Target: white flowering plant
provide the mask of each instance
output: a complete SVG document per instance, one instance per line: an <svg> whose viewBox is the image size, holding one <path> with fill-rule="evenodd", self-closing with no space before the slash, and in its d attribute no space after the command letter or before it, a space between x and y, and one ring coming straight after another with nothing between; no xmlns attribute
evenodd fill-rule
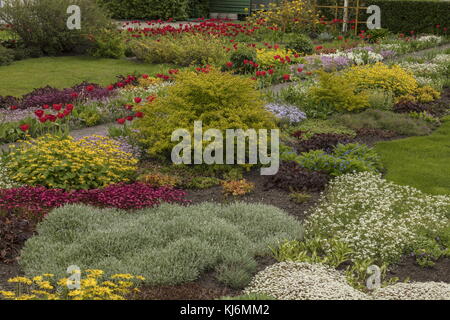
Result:
<svg viewBox="0 0 450 320"><path fill-rule="evenodd" d="M306 237L310 238L320 236L325 239L336 239L347 245L352 251L350 258L352 261L371 259L381 264L397 262L405 253L411 253L412 248L417 248L425 235L429 237L437 237L448 228L450 213L450 198L446 196L433 196L425 194L411 187L397 185L384 179L378 174L367 172L362 172L338 177L330 183L328 192L322 196L319 204L305 221Z"/></svg>

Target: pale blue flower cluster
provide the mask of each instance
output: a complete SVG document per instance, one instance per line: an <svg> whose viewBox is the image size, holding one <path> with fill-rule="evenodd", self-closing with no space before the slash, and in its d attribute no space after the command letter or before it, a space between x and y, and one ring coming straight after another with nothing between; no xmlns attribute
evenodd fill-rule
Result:
<svg viewBox="0 0 450 320"><path fill-rule="evenodd" d="M275 103L271 103L267 105L266 106L266 110L267 110L274 114L279 119L284 121L288 121L290 123L297 123L302 122L302 121L307 119L307 117L305 113L299 110L296 106L284 104Z"/></svg>

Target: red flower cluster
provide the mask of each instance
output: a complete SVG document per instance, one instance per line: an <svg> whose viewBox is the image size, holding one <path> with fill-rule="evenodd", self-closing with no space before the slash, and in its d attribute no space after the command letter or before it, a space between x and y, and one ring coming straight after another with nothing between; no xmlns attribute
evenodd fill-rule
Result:
<svg viewBox="0 0 450 320"><path fill-rule="evenodd" d="M45 123L48 121L52 122L56 122L57 119L63 119L71 114L74 108L74 104L66 104L65 106L62 104L53 104L51 108L52 109L58 113L55 114L47 113L43 110L50 110L50 106L46 105L42 106L42 109L35 110L35 114L38 119L41 123ZM63 109L64 106L64 111Z"/></svg>

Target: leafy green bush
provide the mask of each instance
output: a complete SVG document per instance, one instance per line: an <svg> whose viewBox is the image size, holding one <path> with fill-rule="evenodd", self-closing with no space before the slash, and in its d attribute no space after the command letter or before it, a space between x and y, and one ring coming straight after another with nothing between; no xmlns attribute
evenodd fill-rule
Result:
<svg viewBox="0 0 450 320"><path fill-rule="evenodd" d="M299 222L278 208L259 204L236 203L229 205L220 205L216 203L204 203L193 206L162 205L157 208L147 209L130 214L124 211L107 209L95 209L87 206L73 205L53 210L37 229L38 235L27 242L21 257L21 263L25 272L29 275L51 273L64 276L67 266L75 264L83 269L100 268L108 275L119 273L132 273L144 276L148 285L174 285L194 281L205 271L216 270L216 277L232 287L243 287L249 282L257 264L254 258L270 254L270 247L285 239L302 239L302 228Z"/></svg>
<svg viewBox="0 0 450 320"><path fill-rule="evenodd" d="M14 54L14 50L6 48L1 45L0 46L0 66L8 65L12 63L14 60L15 55Z"/></svg>
<svg viewBox="0 0 450 320"><path fill-rule="evenodd" d="M311 151L307 153L302 153L296 160L300 165L308 169L316 171L321 171L329 174L332 176L339 176L347 173L368 171L371 172L378 172L382 169L381 160L375 151L365 145L355 144L347 144L345 145L339 144L334 150L333 154L328 154L321 150Z"/></svg>
<svg viewBox="0 0 450 320"><path fill-rule="evenodd" d="M313 53L313 45L311 39L307 36L303 34L299 33L291 33L285 35L284 41L286 48L290 49L296 52L301 53L309 54Z"/></svg>
<svg viewBox="0 0 450 320"><path fill-rule="evenodd" d="M395 113L387 111L375 110L368 110L358 114L352 114L338 115L334 117L334 120L343 125L351 129L355 130L363 128L388 130L395 132L400 135L414 136L419 135L426 135L432 133L433 125L421 119L414 119L407 115Z"/></svg>
<svg viewBox="0 0 450 320"><path fill-rule="evenodd" d="M188 16L187 12L189 8L190 0L129 0L125 1L117 0L98 0L99 3L112 14L113 18L120 19L167 19L171 18L176 19L186 19Z"/></svg>
<svg viewBox="0 0 450 320"><path fill-rule="evenodd" d="M225 138L225 129L272 129L276 127L274 117L264 109L264 104L259 93L255 88L252 80L213 70L205 73L186 71L180 72L176 79L175 84L167 88L166 94L160 97L153 102L140 107L146 116L141 119L137 119L134 123L135 128L140 130L139 138L142 144L146 146L149 156L169 159L173 148L177 143L171 142L172 133L177 129L182 128L188 130L193 137L194 121L202 121L204 131L212 128L222 130Z"/></svg>
<svg viewBox="0 0 450 320"><path fill-rule="evenodd" d="M311 88L310 90L310 94L315 102L320 105L325 105L337 111L349 111L360 110L368 107L369 104L367 95L363 93L357 93L352 82L344 80L344 77L335 73L331 73L321 72L318 85Z"/></svg>
<svg viewBox="0 0 450 320"><path fill-rule="evenodd" d="M124 57L126 48L125 40L117 30L104 29L98 32L95 38L95 43L93 47L89 50L89 54L94 57L119 59Z"/></svg>
<svg viewBox="0 0 450 320"><path fill-rule="evenodd" d="M236 50L231 53L230 60L233 64L233 69L236 73L241 74L245 74L250 73L254 71L254 67L248 63L245 63L245 61L255 61L257 56L255 48L241 45Z"/></svg>
<svg viewBox="0 0 450 320"><path fill-rule="evenodd" d="M139 59L148 63L168 63L183 66L197 65L202 66L209 64L214 65L221 66L227 62L227 54L223 48L224 44L223 40L205 35L186 33L174 36L163 36L157 40L153 39L149 39L134 41L129 45L134 55Z"/></svg>
<svg viewBox="0 0 450 320"><path fill-rule="evenodd" d="M11 25L11 31L15 34L19 36L27 48L32 48L37 49L46 54L53 55L64 53L70 53L76 51L83 51L92 44L87 35L95 35L97 31L106 27L112 27L111 22L100 8L95 1L87 0L8 0L3 8L0 9L0 19ZM67 20L70 16L67 12L67 8L72 5L78 5L81 10L81 30L69 30L67 26Z"/></svg>

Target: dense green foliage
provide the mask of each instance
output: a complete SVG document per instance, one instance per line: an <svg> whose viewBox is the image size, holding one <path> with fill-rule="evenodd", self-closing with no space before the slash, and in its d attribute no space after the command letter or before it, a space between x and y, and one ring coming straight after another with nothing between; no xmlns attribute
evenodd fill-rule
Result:
<svg viewBox="0 0 450 320"><path fill-rule="evenodd" d="M143 275L149 285L175 285L196 280L203 271L215 270L217 279L233 287L242 287L248 284L257 267L255 257L269 255L271 251L269 247L275 246L279 241L301 239L303 231L300 223L281 210L271 206L256 204L235 203L230 205L221 205L214 203L205 203L200 205L190 206L163 205L157 208L143 210L132 213L110 209L96 209L86 206L74 205L54 210L38 227L38 235L27 242L21 258L21 262L25 272L30 275L34 275L51 272L57 275L65 275L66 267L74 264L83 269L95 268L104 270L108 275L116 273L131 273Z"/></svg>

